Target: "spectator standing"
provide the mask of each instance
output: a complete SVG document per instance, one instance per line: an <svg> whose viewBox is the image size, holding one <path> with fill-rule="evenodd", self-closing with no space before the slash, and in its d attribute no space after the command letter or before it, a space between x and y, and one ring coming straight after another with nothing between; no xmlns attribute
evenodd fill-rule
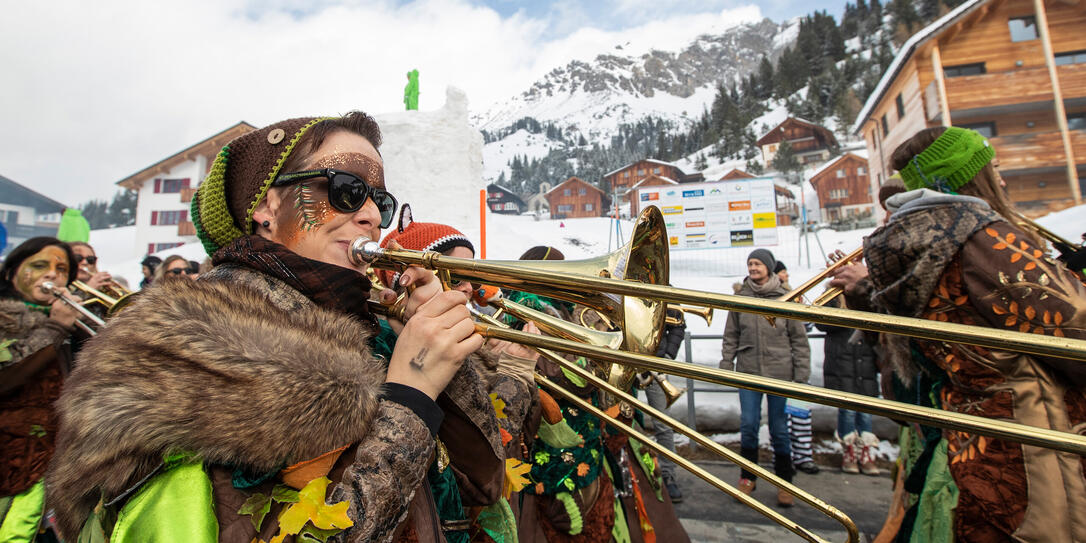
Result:
<svg viewBox="0 0 1086 543"><path fill-rule="evenodd" d="M721 368L806 384L810 371L809 346L803 324L795 320L775 319L773 324L763 317L749 313L729 312L724 334ZM785 409L786 398L766 394L770 432L774 455L774 472L785 481L791 481L795 470L792 460ZM755 249L747 259L748 273L739 294L769 299L776 298L786 293L778 277L770 271L776 267L776 258L767 249ZM741 452L744 457L754 462L758 461L758 432L760 424L763 393L740 388L739 393L741 408ZM755 489L755 475L743 469L738 488L749 495ZM783 491L778 491L778 504L785 507L793 505L793 496Z"/></svg>

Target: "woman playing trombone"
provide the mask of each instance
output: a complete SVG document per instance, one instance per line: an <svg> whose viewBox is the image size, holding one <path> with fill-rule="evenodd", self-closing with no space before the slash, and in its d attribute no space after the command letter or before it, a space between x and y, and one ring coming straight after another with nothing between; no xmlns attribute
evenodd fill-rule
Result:
<svg viewBox="0 0 1086 543"><path fill-rule="evenodd" d="M0 500L11 501L0 512L0 533L11 534L13 530L24 530L19 535L30 541L37 534L44 507L44 492L41 480L54 450L57 424L53 403L59 397L62 383L69 370L70 354L65 341L73 335L77 311L52 293L69 296L64 286L76 278L72 252L61 240L39 236L26 241L12 251L0 269L0 439L5 445L0 457Z"/></svg>

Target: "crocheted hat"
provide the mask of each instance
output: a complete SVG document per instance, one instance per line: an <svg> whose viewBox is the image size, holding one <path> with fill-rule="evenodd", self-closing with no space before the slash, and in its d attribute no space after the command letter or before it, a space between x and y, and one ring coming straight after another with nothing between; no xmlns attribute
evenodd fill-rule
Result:
<svg viewBox="0 0 1086 543"><path fill-rule="evenodd" d="M948 127L944 133L922 152L916 155L900 172L901 177L908 190L927 188L946 193L955 194L958 188L970 182L984 166L994 158L995 150L982 135L973 130L956 127Z"/></svg>
<svg viewBox="0 0 1086 543"><path fill-rule="evenodd" d="M465 247L475 253L474 247L465 235L458 230L448 225L433 223L414 222L409 204L403 204L401 208L399 224L397 228L389 233L380 243L381 248L387 248L392 241L396 241L405 249L420 251L432 251L440 253L444 253L456 247ZM388 270L378 270L378 275L384 284L389 287L393 286L398 278L399 274Z"/></svg>
<svg viewBox="0 0 1086 543"><path fill-rule="evenodd" d="M191 203L191 215L198 236L209 256L240 237L253 233L253 213L302 136L314 125L332 117L308 117L285 120L248 133L236 138L223 147L211 166L208 176L200 186Z"/></svg>

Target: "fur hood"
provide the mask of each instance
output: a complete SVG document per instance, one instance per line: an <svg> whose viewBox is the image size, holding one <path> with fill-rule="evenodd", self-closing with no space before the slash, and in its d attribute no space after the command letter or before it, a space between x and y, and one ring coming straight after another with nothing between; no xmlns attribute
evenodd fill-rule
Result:
<svg viewBox="0 0 1086 543"><path fill-rule="evenodd" d="M113 499L152 471L167 453L186 450L200 455L206 463L236 465L260 474L360 440L369 430L385 375L384 363L373 357L367 344L369 330L354 318L293 299L287 304L253 283L195 280L157 282L85 345L58 404L61 420L57 451L47 477L50 505L56 509L63 533L74 534L100 498Z"/></svg>

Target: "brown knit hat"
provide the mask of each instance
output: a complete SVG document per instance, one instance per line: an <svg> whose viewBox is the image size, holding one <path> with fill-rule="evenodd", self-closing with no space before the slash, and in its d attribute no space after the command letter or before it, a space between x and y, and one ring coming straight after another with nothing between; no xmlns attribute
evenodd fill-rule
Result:
<svg viewBox="0 0 1086 543"><path fill-rule="evenodd" d="M285 120L237 137L223 147L213 164L208 175L193 198L191 214L198 236L209 255L238 238L253 233L252 216L255 209L306 131L316 124L331 117L307 117Z"/></svg>

